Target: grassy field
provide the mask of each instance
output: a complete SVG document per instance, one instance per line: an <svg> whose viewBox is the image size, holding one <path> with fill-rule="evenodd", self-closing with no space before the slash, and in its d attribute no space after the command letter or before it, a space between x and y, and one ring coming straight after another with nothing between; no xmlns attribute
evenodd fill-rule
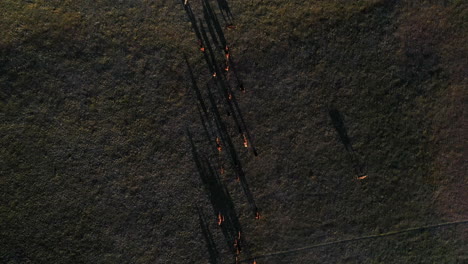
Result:
<svg viewBox="0 0 468 264"><path fill-rule="evenodd" d="M468 196L466 119L468 59L468 5L463 1L392 1L388 0L328 1L271 0L267 1L229 1L236 28L224 31L247 93L235 92L259 153L256 158L243 147L240 137L233 137L255 199L262 212L262 220L253 219L241 188L229 170L222 178L234 202L248 243L243 258L331 241L376 234L420 226L468 219ZM210 77L180 1L2 0L0 4L0 193L0 263L209 263L208 252L200 229L196 206L202 208L220 253L220 263L232 263L232 257L220 231L196 169L185 132L189 127L197 145L206 147L183 55L187 53L201 88ZM256 261L263 263L460 263L468 260L468 229L465 224L337 245ZM340 112L355 155L365 167L366 179L356 180L355 165L333 125L329 109ZM195 15L201 15L201 0L191 0ZM234 136L234 123L226 122Z"/></svg>

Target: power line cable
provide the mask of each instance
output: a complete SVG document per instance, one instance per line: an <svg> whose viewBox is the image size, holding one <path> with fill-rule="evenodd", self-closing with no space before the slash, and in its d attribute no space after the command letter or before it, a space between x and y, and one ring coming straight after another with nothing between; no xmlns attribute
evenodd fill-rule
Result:
<svg viewBox="0 0 468 264"><path fill-rule="evenodd" d="M350 242L368 239L380 238L399 234L404 233L423 230L443 227L455 225L460 224L467 224L468 220L464 220L460 221L441 223L439 224L412 228L398 231L393 231L385 233L374 235L370 235L361 237L346 239L335 241L317 244L289 250L280 251L264 254L240 261L242 263L252 262L255 260L267 258L276 256L281 255L285 255L299 252L321 247Z"/></svg>

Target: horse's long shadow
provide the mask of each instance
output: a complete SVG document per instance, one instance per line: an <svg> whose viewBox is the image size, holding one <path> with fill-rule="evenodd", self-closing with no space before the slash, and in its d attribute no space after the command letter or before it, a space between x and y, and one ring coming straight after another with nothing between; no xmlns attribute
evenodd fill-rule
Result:
<svg viewBox="0 0 468 264"><path fill-rule="evenodd" d="M197 210L199 217L199 221L203 236L205 240L210 258L210 264L217 264L219 263L218 259L219 253L218 251L212 235L210 231L204 215L198 207L197 206Z"/></svg>
<svg viewBox="0 0 468 264"><path fill-rule="evenodd" d="M211 104L211 109L214 114L215 118L215 122L221 138L223 145L227 147L227 152L230 158L231 164L241 184L243 190L246 196L250 206L255 216L258 217L259 213L258 207L257 207L251 191L247 182L243 168L236 150L229 135L225 125L222 121L218 110L212 93L210 89L208 89L209 100Z"/></svg>
<svg viewBox="0 0 468 264"><path fill-rule="evenodd" d="M205 49L204 56L209 69L212 71L214 76L212 80L218 88L219 94L223 97L225 102L224 106L228 115L231 115L239 131L247 140L249 142L255 156L259 155L258 154L251 135L248 129L236 99L223 72L217 64L216 59L211 43L205 30L204 23L200 19L200 32ZM213 13L208 1L204 1L204 13L207 26L213 42L218 42L213 31L213 26L217 29L220 40L225 46L225 39L222 30L217 22L216 15ZM243 84L237 73L235 65L230 56L228 56L227 62L232 67L232 71L237 81L238 85L241 90L244 90ZM230 54L226 46L223 49L227 54ZM214 25L210 25L212 21ZM243 132L243 131L245 131L245 136Z"/></svg>
<svg viewBox="0 0 468 264"><path fill-rule="evenodd" d="M225 0L217 0L218 6L225 22L232 25L233 17L231 10L227 1Z"/></svg>
<svg viewBox="0 0 468 264"><path fill-rule="evenodd" d="M243 135L247 140L246 144L250 145L254 155L258 157L258 153L255 147L252 137L248 128L246 124L242 113L239 106L235 95L233 94L231 94L231 100L233 103L236 113L239 117L240 121L244 131L245 131L245 135Z"/></svg>
<svg viewBox="0 0 468 264"><path fill-rule="evenodd" d="M190 143L193 157L199 174L213 208L214 215L218 222L219 227L220 226L228 246L233 253L237 252L236 243L239 239L238 238L242 231L239 219L231 197L225 185L221 181L219 176L216 171L205 157L200 156L194 143L192 136L188 130L187 131L188 136Z"/></svg>
<svg viewBox="0 0 468 264"><path fill-rule="evenodd" d="M204 0L206 1L203 1L203 8L205 16L205 19L208 24L212 24L212 25L218 36L220 43L218 44L220 44L219 48L223 49L226 47L227 43L221 26L214 11L212 9L210 4L208 0Z"/></svg>
<svg viewBox="0 0 468 264"><path fill-rule="evenodd" d="M347 130L344 124L344 121L341 114L337 109L333 108L332 108L330 109L329 110L329 114L332 121L332 123L339 136L341 141L345 147L347 151L351 152L353 151L350 139L348 135Z"/></svg>
<svg viewBox="0 0 468 264"><path fill-rule="evenodd" d="M218 225L220 226L228 246L234 254L236 251L235 244L238 234L242 232L240 222L231 197L225 185L221 181L219 176L209 163L207 159L205 159L204 162L206 168L209 175L209 179L207 179L206 184L214 211L213 211L218 221Z"/></svg>
<svg viewBox="0 0 468 264"><path fill-rule="evenodd" d="M205 21L213 42L224 54L226 58L226 64L227 69L231 68L230 72L232 72L237 82L237 85L241 91L244 91L244 86L242 81L241 81L236 69L236 65L232 59L232 54L230 54L229 47L227 46L227 42L225 38L224 33L215 13L214 13L208 0L203 1L203 9ZM229 7L226 1L219 6L227 7L227 10L229 10ZM223 16L224 18L224 14L222 12Z"/></svg>
<svg viewBox="0 0 468 264"><path fill-rule="evenodd" d="M362 176L366 174L366 168L365 163L361 162L357 154L354 150L351 143L346 127L344 123L344 120L341 114L338 110L334 108L330 108L328 112L331 119L333 125L339 136L340 140L345 147L353 164L355 170L358 176Z"/></svg>

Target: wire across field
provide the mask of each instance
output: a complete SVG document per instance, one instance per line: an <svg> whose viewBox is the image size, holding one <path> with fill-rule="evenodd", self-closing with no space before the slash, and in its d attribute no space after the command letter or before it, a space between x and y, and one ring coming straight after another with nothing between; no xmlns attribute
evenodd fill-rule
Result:
<svg viewBox="0 0 468 264"><path fill-rule="evenodd" d="M372 239L390 236L405 233L424 230L450 226L454 225L463 224L468 224L468 220L464 220L460 221L441 223L440 224L411 228L397 231L393 231L385 233L365 236L335 241L317 244L312 245L298 248L280 251L273 252L261 255L256 256L251 258L240 261L242 263L246 263L251 262L255 260L268 258L277 256L284 255L292 254L317 248L321 247L332 246L338 244L368 239Z"/></svg>

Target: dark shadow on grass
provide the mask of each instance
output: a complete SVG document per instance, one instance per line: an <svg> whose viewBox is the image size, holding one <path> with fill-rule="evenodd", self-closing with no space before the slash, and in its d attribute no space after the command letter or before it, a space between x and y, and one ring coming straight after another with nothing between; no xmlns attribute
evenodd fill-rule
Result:
<svg viewBox="0 0 468 264"><path fill-rule="evenodd" d="M229 25L232 25L233 17L231 10L227 1L225 0L217 0L218 6L221 13L225 22Z"/></svg>
<svg viewBox="0 0 468 264"><path fill-rule="evenodd" d="M210 231L204 215L198 207L197 208L198 215L199 217L199 221L202 232L202 234L205 240L209 255L210 262L208 263L213 264L217 264L219 263L218 259L219 253L218 251L212 235Z"/></svg>
<svg viewBox="0 0 468 264"><path fill-rule="evenodd" d="M256 149L252 138L249 130L247 126L243 117L243 115L237 102L237 100L234 94L231 94L231 100L233 103L238 116L239 116L244 132L245 130L245 135L244 135L247 139L248 140L248 144L251 148L255 156L258 156L258 153Z"/></svg>
<svg viewBox="0 0 468 264"><path fill-rule="evenodd" d="M224 33L218 19L211 6L208 0L204 0L203 3L203 8L205 15L206 13L205 19L207 24L212 24L212 25L218 36L217 36L219 40L221 46L217 46L221 49L223 49L227 46L227 42L225 38Z"/></svg>
<svg viewBox="0 0 468 264"><path fill-rule="evenodd" d="M345 147L348 152L352 152L353 150L352 148L350 139L348 135L347 130L345 126L344 121L341 114L337 109L332 108L329 110L329 114L332 121L332 123L339 136L341 141Z"/></svg>
<svg viewBox="0 0 468 264"><path fill-rule="evenodd" d="M237 83L237 87L241 92L245 92L245 88L243 83L240 77L239 76L237 69L237 67L235 63L232 58L232 56L230 53L228 61L229 69L229 71L230 73L231 71L235 78Z"/></svg>
<svg viewBox="0 0 468 264"><path fill-rule="evenodd" d="M215 216L221 229L230 250L235 254L236 250L235 245L239 232L242 232L240 223L231 197L225 185L221 183L219 176L217 173L209 163L207 159L203 160L209 174L209 178L205 180L205 186L208 192L214 211Z"/></svg>
<svg viewBox="0 0 468 264"><path fill-rule="evenodd" d="M212 111L215 117L215 122L220 135L221 135L221 140L223 144L226 148L228 154L233 168L246 196L250 206L255 216L259 213L258 208L256 204L251 191L247 182L243 168L236 150L230 136L224 123L221 118L218 110L212 92L208 87L208 93Z"/></svg>
<svg viewBox="0 0 468 264"><path fill-rule="evenodd" d="M328 112L331 119L333 125L339 136L340 140L345 147L353 164L354 168L358 177L366 175L366 168L365 163L361 162L357 154L354 150L351 143L346 127L344 123L344 120L341 114L338 110L334 108L330 108Z"/></svg>
<svg viewBox="0 0 468 264"><path fill-rule="evenodd" d="M231 197L225 185L221 181L217 172L211 165L208 159L200 155L193 141L191 133L187 129L187 134L191 147L193 157L199 174L213 208L214 218L221 229L229 249L236 255L240 241L239 237L242 232L240 222Z"/></svg>
<svg viewBox="0 0 468 264"><path fill-rule="evenodd" d="M185 5L184 2L186 1L182 0L181 1L183 6L185 11L186 11L187 16L189 19L191 23L192 27L193 30L196 35L200 48L204 47L203 46L202 39L199 28L196 21L196 18L191 8L190 4Z"/></svg>

